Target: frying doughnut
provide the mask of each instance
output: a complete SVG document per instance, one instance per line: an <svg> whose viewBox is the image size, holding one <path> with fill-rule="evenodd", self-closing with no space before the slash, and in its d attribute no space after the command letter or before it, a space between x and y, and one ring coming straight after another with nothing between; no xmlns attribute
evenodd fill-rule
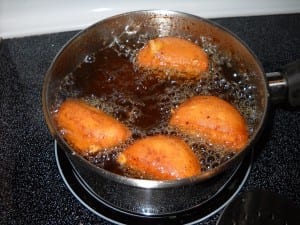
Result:
<svg viewBox="0 0 300 225"><path fill-rule="evenodd" d="M121 153L118 155L117 161L124 166L138 172L147 178L161 180L167 180L184 178L196 175L200 173L200 164L196 156L187 144L182 140L176 137L158 135L156 136L146 137L135 142Z"/></svg>
<svg viewBox="0 0 300 225"><path fill-rule="evenodd" d="M190 135L202 137L204 140L208 140L213 144L219 145L234 151L239 151L244 148L248 141L248 134L246 122L242 116L232 105L218 97L210 96L196 96L189 99L183 103L176 109L174 111L169 122L170 126L178 128L183 132Z"/></svg>
<svg viewBox="0 0 300 225"><path fill-rule="evenodd" d="M77 150L82 153L92 153L97 152L105 148L111 148L127 140L131 135L131 131L124 125L111 116L96 108L89 105L83 101L76 99L68 99L63 102L55 116L55 119L59 129L68 143Z"/></svg>
<svg viewBox="0 0 300 225"><path fill-rule="evenodd" d="M138 67L140 68L163 71L168 73L162 73L164 74L174 75L185 78L193 78L198 76L203 72L207 71L208 67L208 57L202 48L191 42L187 40L175 37L163 37L150 40L138 53L136 60ZM161 75L161 73L157 74Z"/></svg>

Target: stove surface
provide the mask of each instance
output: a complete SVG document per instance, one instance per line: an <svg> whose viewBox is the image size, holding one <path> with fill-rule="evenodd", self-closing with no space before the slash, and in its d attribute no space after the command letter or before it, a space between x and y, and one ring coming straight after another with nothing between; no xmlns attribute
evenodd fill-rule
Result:
<svg viewBox="0 0 300 225"><path fill-rule="evenodd" d="M91 212L75 198L66 186L59 172L56 162L53 146L53 140L46 126L43 116L41 94L44 76L52 60L62 46L77 32L69 32L2 40L0 44L0 138L1 143L0 156L0 218L1 224L79 224L112 224ZM300 137L300 107L292 109L286 106L277 106L273 105L267 125L254 153L253 165L248 178L240 193L259 188L277 193L294 202L296 206L300 207ZM238 35L253 51L261 62L266 72L270 72L289 62L300 58L299 48L300 44L300 14L291 14L289 15L280 15L249 17L223 18L213 20ZM205 225L215 225L220 213L196 224Z"/></svg>

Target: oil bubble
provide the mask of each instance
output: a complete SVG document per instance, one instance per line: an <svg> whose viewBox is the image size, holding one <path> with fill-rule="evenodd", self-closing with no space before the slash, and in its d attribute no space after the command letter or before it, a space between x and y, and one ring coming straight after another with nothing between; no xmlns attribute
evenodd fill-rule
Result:
<svg viewBox="0 0 300 225"><path fill-rule="evenodd" d="M94 63L96 60L96 58L94 54L90 54L92 55L86 55L84 59L84 63Z"/></svg>

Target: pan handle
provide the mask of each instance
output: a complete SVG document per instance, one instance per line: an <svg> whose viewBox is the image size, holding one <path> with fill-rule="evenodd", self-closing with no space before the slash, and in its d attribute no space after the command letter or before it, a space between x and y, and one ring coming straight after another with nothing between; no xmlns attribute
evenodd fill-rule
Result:
<svg viewBox="0 0 300 225"><path fill-rule="evenodd" d="M280 72L276 72L266 73L266 76L268 80L269 84L270 93L271 97L271 101L274 103L282 103L286 101L292 106L299 106L300 104L300 59L299 59L283 67Z"/></svg>

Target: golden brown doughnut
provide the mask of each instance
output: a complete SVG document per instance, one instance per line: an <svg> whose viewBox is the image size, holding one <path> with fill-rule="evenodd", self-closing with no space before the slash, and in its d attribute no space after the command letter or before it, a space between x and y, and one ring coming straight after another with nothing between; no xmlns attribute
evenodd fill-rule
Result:
<svg viewBox="0 0 300 225"><path fill-rule="evenodd" d="M169 122L170 126L180 129L181 131L190 135L197 136L209 141L213 144L220 145L231 150L238 151L244 148L248 141L248 134L246 122L242 116L232 105L218 97L210 96L196 96L189 99L183 103L176 109L174 111Z"/></svg>
<svg viewBox="0 0 300 225"><path fill-rule="evenodd" d="M146 69L165 71L175 71L180 73L174 73L173 75L179 76L183 76L185 78L192 78L197 77L203 72L207 71L208 67L208 57L202 48L195 44L187 40L181 38L173 37L162 37L151 40L138 52L136 60L138 67Z"/></svg>
<svg viewBox="0 0 300 225"><path fill-rule="evenodd" d="M176 137L157 135L138 140L126 149L118 156L117 161L124 166L138 172L147 178L161 180L179 179L194 176L200 173L200 164L198 159L188 145L182 140Z"/></svg>
<svg viewBox="0 0 300 225"><path fill-rule="evenodd" d="M56 123L62 134L69 144L81 153L93 153L101 150L105 148L111 148L127 140L131 135L131 131L124 125L111 116L96 108L89 105L83 101L76 99L68 99L63 102L55 116Z"/></svg>

